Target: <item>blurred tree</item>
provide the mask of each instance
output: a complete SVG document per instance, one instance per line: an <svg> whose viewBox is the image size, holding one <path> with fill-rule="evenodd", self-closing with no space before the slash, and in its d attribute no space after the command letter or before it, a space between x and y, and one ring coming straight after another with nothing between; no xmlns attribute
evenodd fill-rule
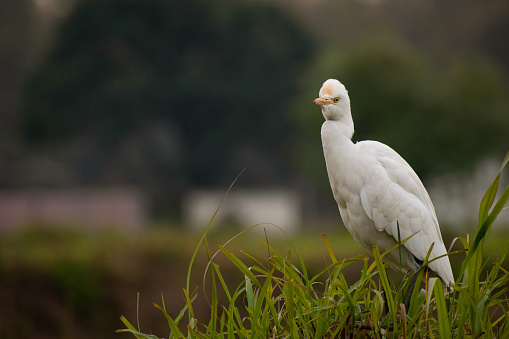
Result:
<svg viewBox="0 0 509 339"><path fill-rule="evenodd" d="M24 112L24 130L27 142L35 151L46 150L49 155L72 164L81 183L108 183L127 182L141 184L155 196L175 198L189 185L225 185L244 167L250 169L244 180L268 184L285 180L285 146L290 130L285 111L296 89L298 71L310 58L311 42L296 25L279 10L259 3L230 1L122 0L89 0L80 4L62 26L54 47L27 85Z"/></svg>
<svg viewBox="0 0 509 339"><path fill-rule="evenodd" d="M499 20L495 21L491 21L491 25L481 37L479 38L480 42L492 57L495 60L505 69L505 75L509 80L509 45L507 42L507 34L509 31L509 26L508 13ZM509 12L509 3L505 2L507 8L501 13L505 13Z"/></svg>
<svg viewBox="0 0 509 339"><path fill-rule="evenodd" d="M34 26L33 19L33 5L31 0L19 0L15 1L0 1L0 117L1 121L0 126L0 151L4 156L5 152L11 153L13 147L15 147L18 131L13 126L16 120L15 115L19 102L19 88L21 85L31 45L31 34Z"/></svg>
<svg viewBox="0 0 509 339"><path fill-rule="evenodd" d="M480 160L491 155L504 156L509 144L507 129L509 125L509 89L495 68L486 62L479 60L456 61L455 67L437 72L436 67L426 60L424 54L414 50L392 36L374 34L359 40L354 46L325 50L317 60L310 72L300 101L296 104L298 132L297 143L307 151L296 154L296 160L304 171L312 174L321 181L323 187L328 189L328 185L322 153L319 133L323 118L318 107L314 107L310 100L316 97L321 84L328 78L336 78L343 82L349 91L356 130L354 140L376 140L388 144L404 157L423 179L448 171L468 167Z"/></svg>
<svg viewBox="0 0 509 339"><path fill-rule="evenodd" d="M509 59L507 39L507 33L509 18L509 0L492 0L488 2L475 0L436 0L418 1L396 0L372 1L346 1L324 0L319 1L293 0L294 1L279 1L287 10L295 13L316 39L326 44L335 44L356 41L364 34L389 30L408 41L414 46L417 46L428 55L439 60L445 60L463 55L482 55L498 62L506 71L506 77L509 78Z"/></svg>

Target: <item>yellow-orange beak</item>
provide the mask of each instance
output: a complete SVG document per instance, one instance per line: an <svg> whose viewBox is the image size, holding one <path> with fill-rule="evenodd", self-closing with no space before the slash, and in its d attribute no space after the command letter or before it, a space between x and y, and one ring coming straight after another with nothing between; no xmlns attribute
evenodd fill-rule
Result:
<svg viewBox="0 0 509 339"><path fill-rule="evenodd" d="M331 99L330 98L326 98L320 97L313 101L313 103L321 106L328 105L333 103Z"/></svg>

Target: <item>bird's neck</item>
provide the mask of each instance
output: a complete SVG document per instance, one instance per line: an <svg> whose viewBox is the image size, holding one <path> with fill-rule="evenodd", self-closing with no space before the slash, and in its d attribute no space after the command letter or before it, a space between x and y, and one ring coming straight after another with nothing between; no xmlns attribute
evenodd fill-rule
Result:
<svg viewBox="0 0 509 339"><path fill-rule="evenodd" d="M330 182L334 182L337 178L334 177L343 173L342 167L349 163L348 157L353 154L352 149L353 145L354 145L351 139L353 135L353 123L349 125L333 120L327 120L322 124L321 135L323 150Z"/></svg>
<svg viewBox="0 0 509 339"><path fill-rule="evenodd" d="M321 135L323 149L329 180L333 189L333 193L337 201L341 200L340 193L336 189L338 184L344 182L345 176L349 171L348 167L355 163L355 152L353 151L354 145L351 139L353 135L353 123L349 124L335 120L327 120L322 124Z"/></svg>
<svg viewBox="0 0 509 339"><path fill-rule="evenodd" d="M334 143L341 142L351 143L352 138L354 133L354 124L351 115L342 116L341 120L331 120L327 119L322 126L322 140L327 139L332 139Z"/></svg>

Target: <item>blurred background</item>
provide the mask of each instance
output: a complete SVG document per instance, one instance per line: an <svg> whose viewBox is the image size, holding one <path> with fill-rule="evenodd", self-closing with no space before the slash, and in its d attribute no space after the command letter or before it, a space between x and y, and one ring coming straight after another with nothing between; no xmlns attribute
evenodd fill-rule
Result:
<svg viewBox="0 0 509 339"><path fill-rule="evenodd" d="M319 234L327 233L339 257L363 253L344 230L328 182L320 141L321 111L313 103L324 80L337 77L349 90L356 130L354 140L374 139L390 145L412 165L431 194L447 245L455 237L475 233L479 201L496 174L509 147L509 3L504 0L477 1L329 0L270 1L238 0L3 0L0 4L0 328L3 338L75 338L127 336L113 333L123 326L117 318L123 314L133 321L136 317L136 291L141 293L139 309L142 331L166 334L164 318L151 304L162 296L178 312L184 304L181 291L191 254L231 183L242 172L212 223L210 244L223 243L248 226L267 222L238 240L238 247L264 256L266 249L255 237L265 232L286 252L291 246L274 224L284 229L305 258L321 269L328 254ZM196 286L200 286L206 257L204 252L195 269ZM494 229L507 235L509 218L505 212Z"/></svg>

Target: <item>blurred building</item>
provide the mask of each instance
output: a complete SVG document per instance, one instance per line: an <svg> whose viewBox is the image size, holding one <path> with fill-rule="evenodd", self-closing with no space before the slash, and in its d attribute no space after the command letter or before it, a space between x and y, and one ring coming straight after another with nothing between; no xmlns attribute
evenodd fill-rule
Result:
<svg viewBox="0 0 509 339"><path fill-rule="evenodd" d="M438 219L441 224L458 228L468 228L475 227L478 223L479 207L482 199L487 190L490 186L500 170L500 162L492 159L487 159L477 165L472 172L461 172L449 173L435 178L428 183L427 187L435 208ZM509 209L502 210L495 222L495 228L500 227L507 228L509 225ZM507 176L507 168L501 176L498 192L494 204L496 203L504 189L509 186L509 179Z"/></svg>
<svg viewBox="0 0 509 339"><path fill-rule="evenodd" d="M0 230L10 230L29 225L61 225L78 227L86 229L93 229L116 228L132 231L140 230L146 227L148 223L146 198L139 192L133 189L123 188L116 189L74 190L42 191L18 191L0 192Z"/></svg>
<svg viewBox="0 0 509 339"><path fill-rule="evenodd" d="M231 191L225 198L225 191L210 189L189 191L183 199L183 219L187 226L201 231L208 225L217 209L221 205L214 219L214 225L237 225L243 229L258 224L264 223L277 225L287 232L297 231L302 226L302 215L301 198L299 194L290 190L281 189L237 190ZM267 231L278 233L277 227L267 225Z"/></svg>

